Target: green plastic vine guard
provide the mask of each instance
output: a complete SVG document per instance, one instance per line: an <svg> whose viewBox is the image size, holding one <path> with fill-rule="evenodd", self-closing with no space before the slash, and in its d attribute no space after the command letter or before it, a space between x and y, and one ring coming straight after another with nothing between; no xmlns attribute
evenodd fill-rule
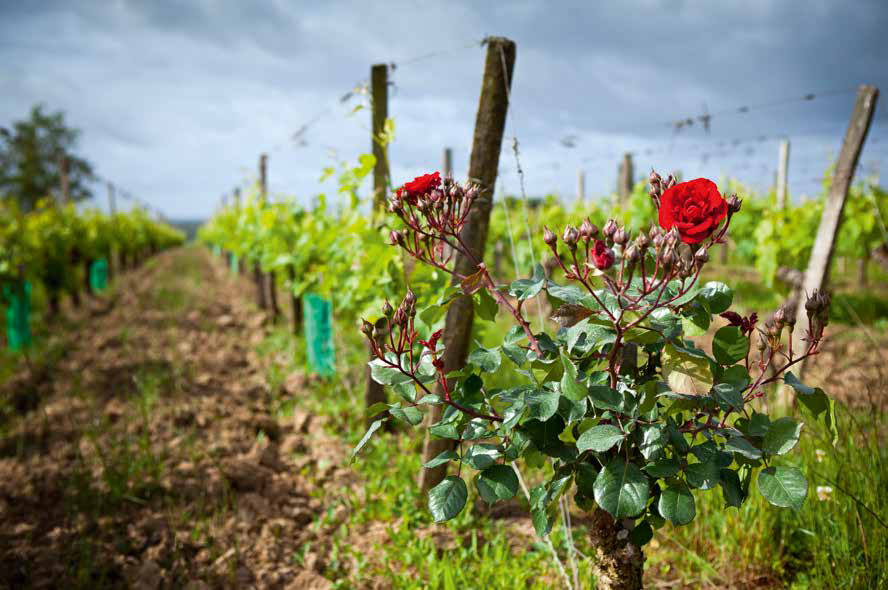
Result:
<svg viewBox="0 0 888 590"><path fill-rule="evenodd" d="M230 257L230 269L232 273L238 273L239 269L239 263L237 255L232 253Z"/></svg>
<svg viewBox="0 0 888 590"><path fill-rule="evenodd" d="M212 251L215 256L220 257L221 257L222 253L221 246L217 245L219 244L214 244L212 247Z"/></svg>
<svg viewBox="0 0 888 590"><path fill-rule="evenodd" d="M11 285L4 285L3 290L4 299L7 303L6 318L8 347L13 351L18 351L31 346L32 341L29 318L30 310L31 284L25 280Z"/></svg>
<svg viewBox="0 0 888 590"><path fill-rule="evenodd" d="M101 293L107 289L108 275L108 263L106 259L102 258L94 261L90 267L90 287L94 293Z"/></svg>
<svg viewBox="0 0 888 590"><path fill-rule="evenodd" d="M305 323L304 327L306 339L309 369L322 376L331 376L336 373L335 362L335 354L332 330L332 302L313 294L307 294L304 298L305 314L304 318Z"/></svg>

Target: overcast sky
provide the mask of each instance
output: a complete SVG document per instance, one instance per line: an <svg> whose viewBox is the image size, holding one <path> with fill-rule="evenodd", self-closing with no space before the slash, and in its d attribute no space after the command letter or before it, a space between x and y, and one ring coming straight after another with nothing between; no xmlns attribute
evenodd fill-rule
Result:
<svg viewBox="0 0 888 590"><path fill-rule="evenodd" d="M681 170L685 177L732 175L762 190L773 183L780 135L791 138L790 189L794 197L819 190L817 179L838 150L859 83L888 87L888 4L885 0L673 2L400 2L44 1L0 0L0 126L24 117L35 102L64 111L70 123L82 130L81 153L95 163L98 172L173 217L205 217L234 186L253 181L259 152L269 152L269 182L272 193L308 199L335 187L317 182L323 167L370 150L369 110L351 111L367 99L359 94L342 103L339 98L367 79L371 63L394 62L389 109L397 130L390 154L395 184L440 167L442 147L454 148L456 177L465 177L484 55L478 42L487 35L505 35L518 43L507 137L517 136L529 194L554 192L572 200L579 168L586 170L588 196L613 192L617 165L623 151L635 152L636 172ZM884 166L888 150L888 111L880 106L862 160L866 167ZM519 190L511 149L501 157L501 188L511 194ZM698 123L678 131L667 122L712 113L709 132ZM313 120L299 142L292 133ZM797 100L812 92L814 100Z"/></svg>

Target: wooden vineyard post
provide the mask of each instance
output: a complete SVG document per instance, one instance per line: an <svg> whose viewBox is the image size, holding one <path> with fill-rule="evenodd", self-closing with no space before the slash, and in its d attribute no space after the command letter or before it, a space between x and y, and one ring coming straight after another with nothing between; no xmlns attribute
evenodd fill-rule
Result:
<svg viewBox="0 0 888 590"><path fill-rule="evenodd" d="M291 316L293 333L298 334L302 332L303 316L303 312L302 303L300 297L296 296L293 291L293 286L296 280L296 269L291 263L287 267L290 283Z"/></svg>
<svg viewBox="0 0 888 590"><path fill-rule="evenodd" d="M387 64L375 64L371 68L372 144L372 152L375 158L373 177L374 196L373 194L374 211L381 212L385 210L389 175L389 167L385 134L385 123L388 116L387 99L388 81L387 77L388 69Z"/></svg>
<svg viewBox="0 0 888 590"><path fill-rule="evenodd" d="M453 177L453 153L452 148L446 147L443 151L443 156L442 167L443 165L442 175L445 177Z"/></svg>
<svg viewBox="0 0 888 590"><path fill-rule="evenodd" d="M631 153L625 153L622 161L618 168L618 194L620 205L626 205L633 189L633 177L634 173Z"/></svg>
<svg viewBox="0 0 888 590"><path fill-rule="evenodd" d="M266 295L265 280L259 262L255 260L253 270L253 275L257 296L257 303L260 309L265 310L269 307ZM261 207L265 200L266 166L266 155L261 153L259 161L259 203Z"/></svg>
<svg viewBox="0 0 888 590"><path fill-rule="evenodd" d="M389 181L389 170L387 152L387 146L384 142L385 124L388 115L387 104L387 78L388 66L384 64L376 64L371 66L371 104L372 108L371 135L372 152L375 158L373 173L373 215L378 216L384 212ZM377 403L385 403L387 398L384 386L373 380L369 365L365 368L365 403L368 408ZM372 422L378 416L368 416L368 423ZM385 331L385 326L378 326L380 334ZM374 358L368 344L368 350L369 358ZM389 423L385 422L386 428L390 428Z"/></svg>
<svg viewBox="0 0 888 590"><path fill-rule="evenodd" d="M577 179L577 202L582 205L585 201L585 172L583 169L579 169Z"/></svg>
<svg viewBox="0 0 888 590"><path fill-rule="evenodd" d="M276 274L273 268L267 273L265 277L270 309L272 314L272 321L277 322L281 315L281 311L278 303L276 279ZM263 153L260 157L260 198L263 205L267 203L268 196L267 183L267 155Z"/></svg>
<svg viewBox="0 0 888 590"><path fill-rule="evenodd" d="M776 209L781 210L786 209L787 201L788 166L789 158L790 144L788 138L780 141L776 193Z"/></svg>
<svg viewBox="0 0 888 590"><path fill-rule="evenodd" d="M487 236L494 191L509 101L509 94L516 55L516 46L513 41L500 37L490 37L486 40L487 50L468 173L469 180L479 186L481 193L460 236L478 261L483 259L484 247ZM474 313L472 297L462 296L451 303L447 311L443 333L444 352L443 357L445 374L463 367L467 359ZM423 451L423 463L452 447L454 441L433 438L427 433ZM446 475L446 464L432 469L422 469L419 480L420 486L424 493L439 483ZM455 260L455 271L463 276L475 272L475 265L467 258L457 254ZM434 405L427 415L429 425L439 421L443 406Z"/></svg>
<svg viewBox="0 0 888 590"><path fill-rule="evenodd" d="M796 312L796 323L793 335L793 349L796 355L805 350L804 337L808 323L805 305L805 296L826 287L836 239L841 225L843 210L862 149L870 127L878 98L878 88L870 85L860 85L849 125L842 144L831 186L827 195L814 244L804 276L801 294ZM779 402L785 406L790 403L791 394L785 385L780 391ZM797 365L797 372L800 376L804 370L804 362Z"/></svg>
<svg viewBox="0 0 888 590"><path fill-rule="evenodd" d="M238 215L240 214L241 208L241 191L240 187L234 187L234 205ZM237 263L238 269L238 273L243 276L246 272L246 267L245 262L242 257L238 257Z"/></svg>

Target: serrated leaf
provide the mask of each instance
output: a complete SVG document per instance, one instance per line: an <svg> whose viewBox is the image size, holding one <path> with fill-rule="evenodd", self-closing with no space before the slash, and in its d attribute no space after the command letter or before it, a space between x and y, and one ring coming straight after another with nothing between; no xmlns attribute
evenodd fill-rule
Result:
<svg viewBox="0 0 888 590"><path fill-rule="evenodd" d="M694 497L685 483L680 481L669 484L661 493L658 503L658 512L665 518L676 525L684 525L690 523L694 518L696 514Z"/></svg>
<svg viewBox="0 0 888 590"><path fill-rule="evenodd" d="M623 396L615 390L607 386L601 385L593 385L588 387L588 397L593 406L598 409L616 411L618 412L622 410Z"/></svg>
<svg viewBox="0 0 888 590"><path fill-rule="evenodd" d="M708 394L713 385L713 377L708 360L679 349L671 344L667 344L661 356L662 364L662 371L666 378L666 382L672 391L681 394L701 396Z"/></svg>
<svg viewBox="0 0 888 590"><path fill-rule="evenodd" d="M697 298L705 302L709 309L710 313L714 315L719 314L727 310L731 306L733 299L733 293L731 289L723 283L716 281L710 281L705 284L698 294Z"/></svg>
<svg viewBox="0 0 888 590"><path fill-rule="evenodd" d="M493 444L484 443L474 445L468 449L463 458L463 462L476 470L481 471L495 464L502 455L498 446Z"/></svg>
<svg viewBox="0 0 888 590"><path fill-rule="evenodd" d="M429 491L428 507L434 518L435 522L443 522L451 519L458 515L465 505L467 498L467 488L465 483L459 476L448 476Z"/></svg>
<svg viewBox="0 0 888 590"><path fill-rule="evenodd" d="M516 495L519 487L518 478L512 467L505 465L494 465L484 470L476 476L475 483L479 493L483 500L490 504L500 501L508 500Z"/></svg>
<svg viewBox="0 0 888 590"><path fill-rule="evenodd" d="M647 479L634 463L625 463L622 458L614 458L598 475L593 488L596 503L616 519L636 516L644 510L649 496L649 485Z"/></svg>
<svg viewBox="0 0 888 590"><path fill-rule="evenodd" d="M392 416L401 421L409 424L415 426L421 423L423 419L423 413L416 407L409 406L404 408L396 407L389 408L389 412Z"/></svg>
<svg viewBox="0 0 888 590"><path fill-rule="evenodd" d="M720 468L714 459L705 462L689 464L685 469L685 473L687 482L691 487L706 490L713 488L718 484L720 476Z"/></svg>
<svg viewBox="0 0 888 590"><path fill-rule="evenodd" d="M750 442L743 438L737 437L728 440L724 447L726 451L739 454L744 457L754 460L762 458L763 454L761 450L753 446Z"/></svg>
<svg viewBox="0 0 888 590"><path fill-rule="evenodd" d="M559 401L559 393L536 389L525 393L525 404L530 408L529 416L540 420L544 422L553 416L558 409Z"/></svg>
<svg viewBox="0 0 888 590"><path fill-rule="evenodd" d="M451 450L447 450L439 454L439 455L423 464L425 468L432 468L437 467L446 463L453 460L459 460L459 457L455 451Z"/></svg>
<svg viewBox="0 0 888 590"><path fill-rule="evenodd" d="M790 417L784 417L771 422L767 433L764 438L763 445L763 450L770 455L782 455L787 453L792 450L797 443L800 437L802 425Z"/></svg>
<svg viewBox="0 0 888 590"><path fill-rule="evenodd" d="M722 365L732 365L745 358L749 350L749 340L737 326L726 326L719 329L715 334L713 338L712 347L713 354L717 362Z"/></svg>
<svg viewBox="0 0 888 590"><path fill-rule="evenodd" d="M451 423L445 424L436 424L430 427L429 430L430 434L436 437L457 440L460 438L459 434L455 425Z"/></svg>
<svg viewBox="0 0 888 590"><path fill-rule="evenodd" d="M408 375L406 375L397 368L388 366L382 359L374 359L368 363L371 369L371 376L375 382L384 385L396 385L411 382L412 378Z"/></svg>
<svg viewBox="0 0 888 590"><path fill-rule="evenodd" d="M606 425L596 425L582 433L577 442L578 451L582 453L587 450L591 450L597 453L602 453L608 451L625 437L623 433L617 426L604 424Z"/></svg>
<svg viewBox="0 0 888 590"><path fill-rule="evenodd" d="M561 394L573 401L578 401L586 396L586 387L577 381L577 371L575 367L568 357L562 353L561 359L564 371L560 384L561 388Z"/></svg>
<svg viewBox="0 0 888 590"><path fill-rule="evenodd" d="M759 492L772 504L779 507L790 507L796 510L801 509L808 490L808 484L803 474L797 468L786 466L773 466L761 470L757 478Z"/></svg>
<svg viewBox="0 0 888 590"><path fill-rule="evenodd" d="M720 469L720 479L719 483L722 489L723 498L727 506L739 508L745 498L745 494L737 472L730 469Z"/></svg>
<svg viewBox="0 0 888 590"><path fill-rule="evenodd" d="M487 349L479 347L472 351L468 358L468 362L473 365L486 372L493 373L500 367L501 361L501 356L498 349Z"/></svg>
<svg viewBox="0 0 888 590"><path fill-rule="evenodd" d="M677 474L680 469L680 464L675 458L665 458L646 465L643 469L649 476L656 478L668 478Z"/></svg>
<svg viewBox="0 0 888 590"><path fill-rule="evenodd" d="M797 399L808 412L830 432L832 445L835 445L838 439L838 431L835 410L835 402L824 393L822 389L806 386L791 372L787 372L784 377L784 381L798 393Z"/></svg>

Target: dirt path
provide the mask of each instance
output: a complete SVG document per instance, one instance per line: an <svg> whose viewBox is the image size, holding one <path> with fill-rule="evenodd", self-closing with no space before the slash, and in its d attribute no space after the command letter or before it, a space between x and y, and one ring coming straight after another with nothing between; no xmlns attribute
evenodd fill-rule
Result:
<svg viewBox="0 0 888 590"><path fill-rule="evenodd" d="M322 556L298 551L325 532L309 526L323 509L317 483L335 477L339 486L348 484L340 444L307 444L307 438L325 436L304 412L284 421L269 413L274 392L269 391L255 346L262 338L263 316L250 307L243 283L239 288L222 265L198 248L163 253L144 267L120 279L113 292L94 303L74 321L80 328L57 341L58 359L46 368L23 372L4 386L7 394L41 402L18 404L23 412L6 425L0 453L0 588L91 588L127 586L137 588L325 588L331 585L317 573Z"/></svg>

